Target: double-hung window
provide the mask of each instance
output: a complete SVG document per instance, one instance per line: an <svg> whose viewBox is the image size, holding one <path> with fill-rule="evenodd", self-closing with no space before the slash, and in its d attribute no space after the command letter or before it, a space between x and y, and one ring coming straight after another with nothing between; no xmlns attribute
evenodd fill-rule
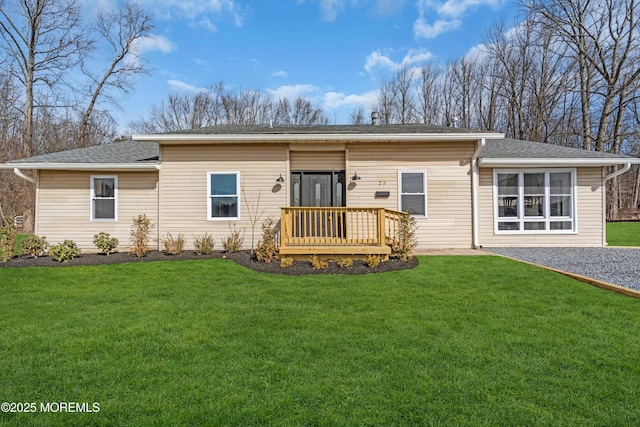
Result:
<svg viewBox="0 0 640 427"><path fill-rule="evenodd" d="M239 201L239 172L226 172L222 173L214 172L208 172L208 219L213 220L227 220L240 218Z"/></svg>
<svg viewBox="0 0 640 427"><path fill-rule="evenodd" d="M117 176L91 176L91 221L117 221L117 206L118 180Z"/></svg>
<svg viewBox="0 0 640 427"><path fill-rule="evenodd" d="M422 170L415 170L411 171L399 171L398 175L399 191L399 211L408 212L414 216L422 217L426 217L427 213L426 177L426 171Z"/></svg>
<svg viewBox="0 0 640 427"><path fill-rule="evenodd" d="M533 233L564 233L576 231L575 210L575 170L498 171L494 171L495 217L495 232L500 233L514 232Z"/></svg>

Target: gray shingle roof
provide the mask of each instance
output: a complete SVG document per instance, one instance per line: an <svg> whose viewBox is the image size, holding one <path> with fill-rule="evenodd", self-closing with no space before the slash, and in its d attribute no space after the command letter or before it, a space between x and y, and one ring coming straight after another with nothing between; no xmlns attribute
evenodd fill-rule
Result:
<svg viewBox="0 0 640 427"><path fill-rule="evenodd" d="M10 164L31 163L85 163L128 164L158 163L159 149L158 144L152 142L138 141L126 141L110 144L102 145L47 154L11 161Z"/></svg>
<svg viewBox="0 0 640 427"><path fill-rule="evenodd" d="M500 140L488 140L484 149L480 156L482 159L618 159L622 158L637 159L631 157L579 149L549 144L511 139L506 139Z"/></svg>
<svg viewBox="0 0 640 427"><path fill-rule="evenodd" d="M126 141L116 143L52 153L9 162L5 165L36 164L108 164L139 165L157 163L159 158L159 147L157 143L146 141ZM254 126L220 126L212 128L205 128L198 130L204 134L253 134L288 133L297 132L305 134L330 133L336 134L342 131L346 134L369 133L375 132L393 134L421 133L450 134L471 133L467 130L440 126L418 125L385 125L375 126L369 125L361 126L346 125L342 126L306 126L284 127ZM510 139L496 140L488 140L480 158L485 159L538 159L613 160L618 163L625 159L629 159L636 163L639 158L583 150L547 144ZM197 131L183 132L192 133Z"/></svg>
<svg viewBox="0 0 640 427"><path fill-rule="evenodd" d="M258 125L222 125L181 131L169 132L166 134L200 134L223 135L235 135L240 134L249 135L262 134L266 135L289 134L356 134L417 134L421 133L430 134L464 134L495 133L486 131L472 131L467 129L421 124L391 124L389 125L329 125L307 126L280 126Z"/></svg>

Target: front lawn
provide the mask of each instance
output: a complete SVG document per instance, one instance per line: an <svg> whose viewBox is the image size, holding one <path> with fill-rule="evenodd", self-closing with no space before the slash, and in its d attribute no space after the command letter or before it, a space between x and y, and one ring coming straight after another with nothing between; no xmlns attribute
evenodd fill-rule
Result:
<svg viewBox="0 0 640 427"><path fill-rule="evenodd" d="M253 272L227 260L134 263L110 266L0 269L0 402L98 402L99 413L0 413L0 424L21 425L307 425L347 426L360 425L634 425L640 417L640 301L595 288L551 272L498 257L421 257L417 269L375 275L290 277Z"/></svg>
<svg viewBox="0 0 640 427"><path fill-rule="evenodd" d="M607 244L610 246L640 246L640 222L610 222L606 224L607 240Z"/></svg>

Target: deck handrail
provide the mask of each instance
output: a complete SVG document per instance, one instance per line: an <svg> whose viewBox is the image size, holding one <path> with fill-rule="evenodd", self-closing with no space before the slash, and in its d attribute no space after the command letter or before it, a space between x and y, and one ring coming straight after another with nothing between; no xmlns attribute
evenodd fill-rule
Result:
<svg viewBox="0 0 640 427"><path fill-rule="evenodd" d="M403 212L396 210L378 207L281 207L280 248L298 245L357 245L392 246L396 242L400 219Z"/></svg>

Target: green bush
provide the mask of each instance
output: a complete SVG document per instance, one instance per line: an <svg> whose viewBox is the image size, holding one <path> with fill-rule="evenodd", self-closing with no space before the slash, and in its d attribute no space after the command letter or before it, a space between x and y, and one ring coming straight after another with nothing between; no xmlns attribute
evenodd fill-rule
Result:
<svg viewBox="0 0 640 427"><path fill-rule="evenodd" d="M33 235L22 241L22 253L26 255L30 255L35 258L37 258L40 256L45 256L50 245L49 244L44 236Z"/></svg>
<svg viewBox="0 0 640 427"><path fill-rule="evenodd" d="M418 244L416 234L417 227L416 220L408 213L403 213L400 217L399 226L396 235L395 243L393 246L393 256L396 257L402 261L407 261L413 257L412 252Z"/></svg>
<svg viewBox="0 0 640 427"><path fill-rule="evenodd" d="M154 225L152 224L150 219L144 214L137 217L134 217L130 233L130 244L129 253L139 258L143 257L150 251L149 244L149 234Z"/></svg>
<svg viewBox="0 0 640 427"><path fill-rule="evenodd" d="M283 268L288 268L294 265L294 258L292 257L288 257L284 256L286 257L282 257L280 261L280 267Z"/></svg>
<svg viewBox="0 0 640 427"><path fill-rule="evenodd" d="M276 259L278 251L278 236L279 230L276 226L276 222L271 218L269 217L262 223L262 238L256 249L256 257L258 261L269 263Z"/></svg>
<svg viewBox="0 0 640 427"><path fill-rule="evenodd" d="M13 258L16 247L17 237L17 229L12 225L14 223L6 222L7 225L3 227L0 227L0 262L7 262Z"/></svg>
<svg viewBox="0 0 640 427"><path fill-rule="evenodd" d="M337 263L339 267L344 268L351 268L353 265L353 259L348 257L346 257L341 259L337 262Z"/></svg>
<svg viewBox="0 0 640 427"><path fill-rule="evenodd" d="M310 262L314 270L318 270L327 268L328 267L328 263L327 261L322 259L316 255L312 255L314 256L311 256Z"/></svg>
<svg viewBox="0 0 640 427"><path fill-rule="evenodd" d="M368 255L366 260L367 264L370 268L374 268L378 266L382 261L381 257L377 255L371 254L372 255Z"/></svg>
<svg viewBox="0 0 640 427"><path fill-rule="evenodd" d="M94 236L93 242L96 247L101 250L101 252L108 256L116 249L119 244L118 238L111 237L109 233L104 232L100 232Z"/></svg>
<svg viewBox="0 0 640 427"><path fill-rule="evenodd" d="M64 240L63 243L53 246L49 250L49 254L55 261L60 262L67 262L77 257L82 251L77 247L76 243L71 240Z"/></svg>
<svg viewBox="0 0 640 427"><path fill-rule="evenodd" d="M162 240L163 245L165 253L169 255L179 255L183 251L185 243L185 239L183 234L179 234L175 239L169 231L166 238Z"/></svg>
<svg viewBox="0 0 640 427"><path fill-rule="evenodd" d="M203 234L205 235L200 235L194 236L194 250L197 255L208 255L212 254L214 249L215 243L213 236L208 233Z"/></svg>
<svg viewBox="0 0 640 427"><path fill-rule="evenodd" d="M224 252L227 253L239 252L243 247L244 242L244 238L240 236L240 231L236 230L234 226L230 236L222 240L222 244Z"/></svg>

